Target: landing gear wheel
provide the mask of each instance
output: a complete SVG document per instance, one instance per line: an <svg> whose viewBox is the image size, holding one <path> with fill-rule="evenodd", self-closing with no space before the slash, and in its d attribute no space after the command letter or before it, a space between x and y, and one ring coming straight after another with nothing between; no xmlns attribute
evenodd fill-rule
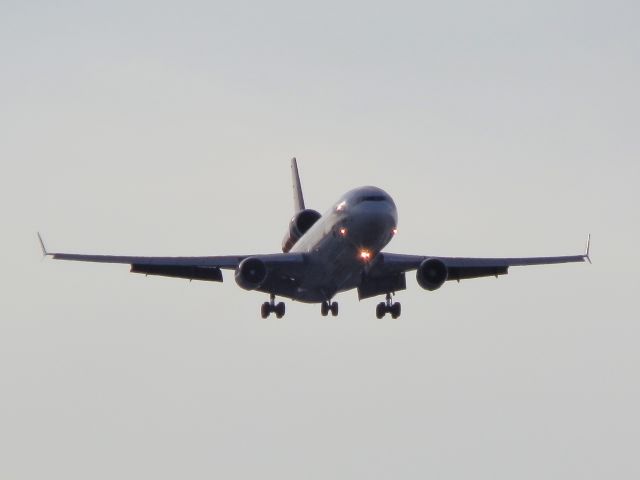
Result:
<svg viewBox="0 0 640 480"><path fill-rule="evenodd" d="M391 293L387 293L386 298L386 302L381 302L377 305L376 310L376 317L379 319L383 318L387 313L390 313L393 319L397 319L401 314L401 303L393 303Z"/></svg>
<svg viewBox="0 0 640 480"><path fill-rule="evenodd" d="M329 311L329 306L328 302L322 302L321 307L321 315L326 317L328 315Z"/></svg>
<svg viewBox="0 0 640 480"><path fill-rule="evenodd" d="M337 317L339 312L338 303L336 302L334 302L330 304L329 308L331 312L332 316Z"/></svg>
<svg viewBox="0 0 640 480"><path fill-rule="evenodd" d="M275 313L277 318L282 318L285 313L285 305L283 302L279 302L276 306L275 299L275 295L271 294L269 302L264 302L261 306L261 316L264 320L269 317L271 313Z"/></svg>

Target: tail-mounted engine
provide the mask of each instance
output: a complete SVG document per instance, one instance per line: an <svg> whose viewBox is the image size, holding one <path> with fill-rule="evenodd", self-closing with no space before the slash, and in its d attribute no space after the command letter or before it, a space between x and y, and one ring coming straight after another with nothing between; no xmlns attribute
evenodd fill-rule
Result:
<svg viewBox="0 0 640 480"><path fill-rule="evenodd" d="M237 268L235 274L236 283L242 288L246 290L254 290L260 288L266 280L268 275L268 271L266 265L261 259L254 257L248 257L241 262Z"/></svg>
<svg viewBox="0 0 640 480"><path fill-rule="evenodd" d="M417 269L417 281L420 286L425 289L431 291L435 290L441 287L448 278L448 270L445 264L440 260L431 258L423 261Z"/></svg>
<svg viewBox="0 0 640 480"><path fill-rule="evenodd" d="M297 213L291 220L288 231L285 236L282 243L282 251L285 253L289 252L295 244L311 227L314 224L320 219L321 215L319 212L311 209L306 209Z"/></svg>

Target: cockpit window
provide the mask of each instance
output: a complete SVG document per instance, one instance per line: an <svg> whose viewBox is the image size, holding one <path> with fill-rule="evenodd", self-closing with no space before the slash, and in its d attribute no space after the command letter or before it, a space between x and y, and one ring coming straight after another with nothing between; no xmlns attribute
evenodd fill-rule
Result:
<svg viewBox="0 0 640 480"><path fill-rule="evenodd" d="M368 196L359 197L358 202L368 201L386 201L387 197L383 195L370 195Z"/></svg>

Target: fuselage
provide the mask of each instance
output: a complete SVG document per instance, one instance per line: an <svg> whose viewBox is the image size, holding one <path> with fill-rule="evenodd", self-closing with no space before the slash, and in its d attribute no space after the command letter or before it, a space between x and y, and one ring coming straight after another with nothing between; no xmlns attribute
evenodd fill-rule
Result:
<svg viewBox="0 0 640 480"><path fill-rule="evenodd" d="M375 257L392 239L396 231L398 219L396 206L391 197L380 188L368 186L352 190L343 195L292 247L291 252L304 253L307 259L307 274L297 290L295 300L306 302L321 302L329 300L337 293L357 287L366 268Z"/></svg>

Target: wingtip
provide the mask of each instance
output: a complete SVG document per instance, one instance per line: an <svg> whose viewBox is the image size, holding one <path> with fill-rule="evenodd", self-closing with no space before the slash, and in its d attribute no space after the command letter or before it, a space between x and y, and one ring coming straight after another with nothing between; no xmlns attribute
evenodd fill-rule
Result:
<svg viewBox="0 0 640 480"><path fill-rule="evenodd" d="M590 247L591 239L591 235L589 232L588 236L585 251L584 258L591 264L592 262L590 256Z"/></svg>
<svg viewBox="0 0 640 480"><path fill-rule="evenodd" d="M43 256L44 257L48 256L49 254L46 249L44 242L40 233L41 232L37 232L37 234L41 248Z"/></svg>

